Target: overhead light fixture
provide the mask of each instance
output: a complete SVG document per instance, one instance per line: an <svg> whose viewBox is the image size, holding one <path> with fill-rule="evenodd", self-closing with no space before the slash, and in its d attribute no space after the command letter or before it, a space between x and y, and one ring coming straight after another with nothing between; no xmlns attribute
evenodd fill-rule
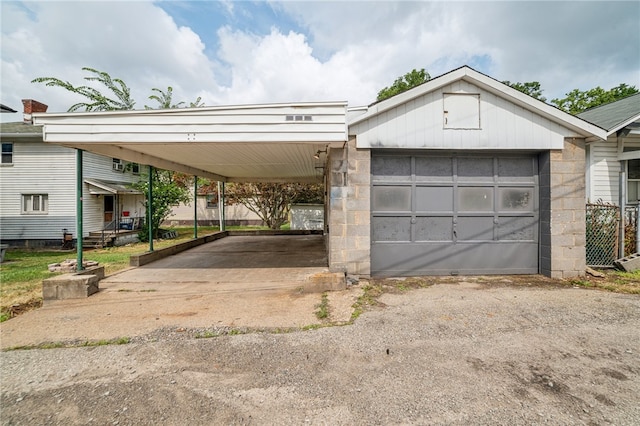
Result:
<svg viewBox="0 0 640 426"><path fill-rule="evenodd" d="M321 153L325 153L325 154L327 153L327 149L325 147L325 150L318 150L314 156L314 157L316 160L320 159L320 155Z"/></svg>

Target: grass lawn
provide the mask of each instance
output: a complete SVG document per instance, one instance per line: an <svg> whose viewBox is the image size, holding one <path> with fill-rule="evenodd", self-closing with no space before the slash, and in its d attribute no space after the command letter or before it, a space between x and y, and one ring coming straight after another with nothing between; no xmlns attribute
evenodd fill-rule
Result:
<svg viewBox="0 0 640 426"><path fill-rule="evenodd" d="M58 263L67 259L76 259L76 251L45 250L10 250L6 251L4 263L0 264L0 322L10 318L21 311L40 306L42 301L42 289L41 284L44 279L57 275L48 271L48 264ZM83 256L84 260L96 261L104 267L107 275L129 267L129 257L134 254L140 254L148 251L148 243L136 243L125 246L86 250ZM171 229L178 231L178 238L169 240L154 240L154 249L159 249L193 238L193 227L176 227ZM204 226L198 226L198 236L203 236L218 231L218 227ZM269 229L265 227L231 227L227 230L248 229Z"/></svg>

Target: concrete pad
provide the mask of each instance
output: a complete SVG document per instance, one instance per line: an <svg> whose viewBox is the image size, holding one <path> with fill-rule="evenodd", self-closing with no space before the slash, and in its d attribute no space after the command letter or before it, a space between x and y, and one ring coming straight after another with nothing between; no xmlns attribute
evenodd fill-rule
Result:
<svg viewBox="0 0 640 426"><path fill-rule="evenodd" d="M132 268L107 277L100 282L100 292L86 299L51 301L41 308L24 314L0 324L1 346L5 348L52 342L108 339L146 335L160 328L202 328L218 326L262 328L284 328L301 327L320 322L314 314L321 299L321 293L310 294L305 291L305 285L318 285L317 277L327 273L334 286L337 278L329 274L323 237L319 235L299 236L250 236L227 237L137 268ZM333 321L348 321L351 313L349 308L358 296L357 291L338 291L330 296L331 305L343 306L339 316L331 316Z"/></svg>
<svg viewBox="0 0 640 426"><path fill-rule="evenodd" d="M104 267L100 266L96 266L77 272L65 274L46 279L42 282L43 296L44 304L51 300L58 300L82 298L86 298L99 291L99 281L104 278Z"/></svg>

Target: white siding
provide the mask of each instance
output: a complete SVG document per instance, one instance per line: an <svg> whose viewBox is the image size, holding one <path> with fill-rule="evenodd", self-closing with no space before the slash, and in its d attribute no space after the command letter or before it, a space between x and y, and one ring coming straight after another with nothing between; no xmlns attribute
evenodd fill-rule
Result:
<svg viewBox="0 0 640 426"><path fill-rule="evenodd" d="M113 158L91 153L83 152L83 179L97 179L109 182L124 183L132 183L138 181L142 176L134 175L129 169L123 172L113 170ZM83 189L83 206L84 210L83 215L83 233L86 237L90 231L98 231L102 229L104 225L104 196L91 195L89 192L89 185L84 184ZM130 217L137 217L144 216L145 209L143 204L144 200L144 195L119 195L117 198L117 212L121 217L121 212L126 210L130 212ZM148 174L147 167L141 166L141 174Z"/></svg>
<svg viewBox="0 0 640 426"><path fill-rule="evenodd" d="M254 213L247 209L244 205L238 204L225 206L225 216L226 220L231 221L237 220L242 221L260 221L260 218ZM197 211L198 221L204 221L208 220L213 221L218 220L219 216L219 208L206 208L206 196L198 196L197 203ZM192 202L188 204L182 204L173 208L172 212L167 221L194 221L194 208Z"/></svg>
<svg viewBox="0 0 640 426"><path fill-rule="evenodd" d="M0 166L0 230L2 240L23 239L62 239L62 229L75 230L75 201L73 188L75 184L75 150L56 146L45 146L41 143L13 141L14 145L13 166ZM48 194L48 212L44 214L21 214L21 194Z"/></svg>
<svg viewBox="0 0 640 426"><path fill-rule="evenodd" d="M0 167L0 236L2 240L53 240L62 238L62 229L66 227L76 238L76 150L55 145L36 142L12 141L14 145L13 165ZM96 178L116 182L132 182L139 178L128 172L112 172L112 159L89 153L83 153L83 166L84 178ZM83 184L83 235L102 229L103 223L103 199L89 194L89 185ZM48 194L48 212L44 214L22 214L21 210L22 194ZM144 196L124 196L120 201L132 212L137 211L144 216L144 208L140 203Z"/></svg>
<svg viewBox="0 0 640 426"><path fill-rule="evenodd" d="M90 113L62 115L51 114L36 119L40 122L45 122L45 133L47 142L86 142L89 133L93 142L141 142L162 143L223 142L227 143L242 142L300 142L327 141L344 142L346 126L346 103L339 103L253 105L234 107L229 106L188 109L116 112L95 114ZM311 119L298 121L294 118L306 116ZM288 116L295 119L288 120Z"/></svg>
<svg viewBox="0 0 640 426"><path fill-rule="evenodd" d="M459 149L515 149L532 150L562 149L565 137L573 136L574 132L530 111L467 82L461 80L428 93L349 127L349 133L357 136L357 147L362 148ZM480 94L480 129L444 129L444 95L449 93L472 94Z"/></svg>
<svg viewBox="0 0 640 426"><path fill-rule="evenodd" d="M617 158L618 154L617 142L615 136L609 138L609 140L590 144L589 172L589 187L587 191L587 201L593 203L602 201L603 202L619 205L619 181L620 163Z"/></svg>
<svg viewBox="0 0 640 426"><path fill-rule="evenodd" d="M616 136L612 134L607 141L597 142L590 144L588 163L587 178L588 185L587 192L587 201L592 203L601 201L607 203L619 205L619 174L621 170L621 163L618 159L618 144ZM624 147L629 148L640 148L640 140L636 135L632 135L625 138L624 143Z"/></svg>

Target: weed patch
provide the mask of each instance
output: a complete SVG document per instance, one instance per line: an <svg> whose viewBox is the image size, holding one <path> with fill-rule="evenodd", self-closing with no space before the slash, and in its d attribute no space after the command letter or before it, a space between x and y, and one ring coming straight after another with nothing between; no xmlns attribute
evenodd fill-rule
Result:
<svg viewBox="0 0 640 426"><path fill-rule="evenodd" d="M359 317L366 309L376 306L383 307L384 305L376 299L384 293L384 290L382 284L374 280L363 287L363 293L352 307L354 310L351 316L351 321L353 321Z"/></svg>
<svg viewBox="0 0 640 426"><path fill-rule="evenodd" d="M109 339L110 340L105 339L94 341L72 342L47 342L36 345L24 346L19 346L6 349L6 351L15 350L47 349L69 348L88 347L93 347L111 345L121 345L130 343L131 339L128 337L119 337L121 338Z"/></svg>
<svg viewBox="0 0 640 426"><path fill-rule="evenodd" d="M221 334L218 333L213 331L208 330L203 332L197 333L195 334L195 338L198 339L210 338L217 337Z"/></svg>
<svg viewBox="0 0 640 426"><path fill-rule="evenodd" d="M317 310L315 312L316 317L321 320L326 320L329 316L329 306L328 295L325 291L321 297L321 302L317 305L316 306Z"/></svg>

